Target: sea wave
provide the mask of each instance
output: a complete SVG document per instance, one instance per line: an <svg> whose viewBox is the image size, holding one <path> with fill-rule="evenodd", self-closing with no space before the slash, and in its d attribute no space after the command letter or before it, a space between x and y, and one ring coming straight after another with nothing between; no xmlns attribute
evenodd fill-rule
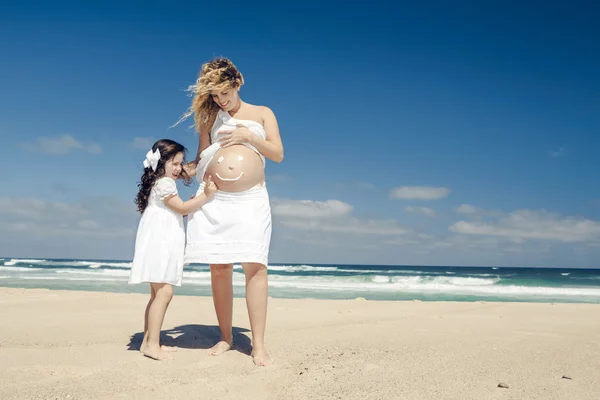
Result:
<svg viewBox="0 0 600 400"><path fill-rule="evenodd" d="M365 296L371 293L387 298L397 298L402 294L434 294L510 298L557 298L596 297L600 303L600 286L588 280L600 280L600 275L591 273L546 271L539 269L532 275L531 270L521 271L513 269L504 271L493 268L449 268L407 267L328 265L323 266L304 264L298 265L276 264L268 266L270 288L279 293L292 293L296 296L310 296L314 293L326 298L328 293L349 296ZM0 262L0 277L5 282L10 279L12 284L20 280L27 281L29 286L37 280L45 287L57 286L61 282L72 282L73 287L77 287L75 282L115 282L119 285L126 285L131 267L131 261L24 259L4 259ZM192 264L184 268L183 285L192 288L196 287L209 288L211 280L208 265ZM245 287L245 277L241 264L234 264L233 284L237 289Z"/></svg>

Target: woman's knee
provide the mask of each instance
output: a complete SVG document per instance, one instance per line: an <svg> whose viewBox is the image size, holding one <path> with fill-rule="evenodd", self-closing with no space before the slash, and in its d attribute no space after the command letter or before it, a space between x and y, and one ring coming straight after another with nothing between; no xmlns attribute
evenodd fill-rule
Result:
<svg viewBox="0 0 600 400"><path fill-rule="evenodd" d="M211 264L210 267L211 276L216 279L224 278L228 278L232 276L233 269L233 265L231 264Z"/></svg>
<svg viewBox="0 0 600 400"><path fill-rule="evenodd" d="M267 269L265 265L264 264L256 263L243 263L242 266L247 280L249 280L255 277L259 277L262 276L266 277L267 275Z"/></svg>

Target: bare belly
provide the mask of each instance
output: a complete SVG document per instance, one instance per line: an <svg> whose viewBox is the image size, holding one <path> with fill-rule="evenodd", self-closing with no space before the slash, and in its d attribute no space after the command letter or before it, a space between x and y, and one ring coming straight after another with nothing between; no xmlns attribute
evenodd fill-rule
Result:
<svg viewBox="0 0 600 400"><path fill-rule="evenodd" d="M259 155L253 150L243 145L235 145L221 149L217 151L208 165L206 172L206 177L210 175L215 183L219 190L227 192L239 192L244 191L264 182L264 169L262 161Z"/></svg>

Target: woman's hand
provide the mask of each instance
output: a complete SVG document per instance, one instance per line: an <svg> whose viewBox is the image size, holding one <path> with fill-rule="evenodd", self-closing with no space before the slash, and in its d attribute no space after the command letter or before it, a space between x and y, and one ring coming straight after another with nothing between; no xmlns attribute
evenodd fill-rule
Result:
<svg viewBox="0 0 600 400"><path fill-rule="evenodd" d="M238 124L236 130L225 131L219 132L219 137L218 142L221 143L221 147L228 147L233 145L242 144L248 142L252 134L252 132L245 126L241 124Z"/></svg>
<svg viewBox="0 0 600 400"><path fill-rule="evenodd" d="M196 168L198 163L196 160L187 163L183 165L183 169L187 174L190 178L195 176L196 174ZM183 179L180 174L177 179Z"/></svg>

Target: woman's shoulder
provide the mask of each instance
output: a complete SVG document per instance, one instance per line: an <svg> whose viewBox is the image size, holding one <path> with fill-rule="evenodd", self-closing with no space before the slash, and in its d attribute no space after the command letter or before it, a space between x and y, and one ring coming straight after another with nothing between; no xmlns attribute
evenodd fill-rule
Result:
<svg viewBox="0 0 600 400"><path fill-rule="evenodd" d="M274 117L274 113L271 109L271 108L265 105L256 105L248 103L245 104L248 106L248 113L258 116L263 122L267 119Z"/></svg>

